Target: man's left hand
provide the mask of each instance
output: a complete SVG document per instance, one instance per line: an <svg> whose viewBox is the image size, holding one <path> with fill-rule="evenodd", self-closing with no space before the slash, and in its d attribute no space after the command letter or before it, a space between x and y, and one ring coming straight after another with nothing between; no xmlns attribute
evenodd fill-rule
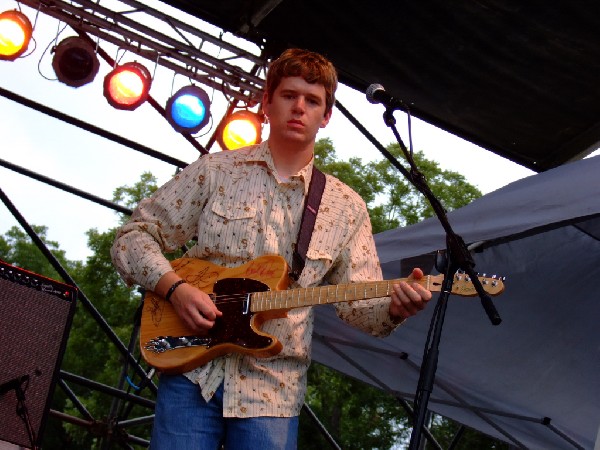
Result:
<svg viewBox="0 0 600 450"><path fill-rule="evenodd" d="M389 310L391 316L399 321L415 315L420 311L424 309L432 296L431 292L418 283L409 281L402 281L393 285ZM416 280L422 279L424 275L422 269L414 268L410 278Z"/></svg>

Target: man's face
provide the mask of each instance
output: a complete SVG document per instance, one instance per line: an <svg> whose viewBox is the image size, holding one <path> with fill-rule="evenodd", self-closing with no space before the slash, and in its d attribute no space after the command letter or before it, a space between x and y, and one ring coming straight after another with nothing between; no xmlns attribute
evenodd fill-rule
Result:
<svg viewBox="0 0 600 450"><path fill-rule="evenodd" d="M325 88L320 84L310 84L301 77L284 77L273 94L272 98L268 98L266 92L264 96L263 109L270 121L270 135L279 139L286 139L301 143L310 143L315 141L318 130L326 126L331 116L331 110L326 115Z"/></svg>

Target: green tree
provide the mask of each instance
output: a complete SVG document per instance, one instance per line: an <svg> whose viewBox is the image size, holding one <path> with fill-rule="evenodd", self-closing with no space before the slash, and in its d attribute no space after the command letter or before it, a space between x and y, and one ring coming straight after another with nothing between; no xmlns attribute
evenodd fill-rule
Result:
<svg viewBox="0 0 600 450"><path fill-rule="evenodd" d="M6 232L4 236L0 236L0 258L6 262L32 272L54 279L60 280L60 276L56 270L52 265L45 257L41 250L31 241L29 235L14 225ZM60 249L58 243L47 238L47 226L31 225L33 231L44 243L46 247L50 250L61 266L67 270L74 270L81 265L67 260L64 251Z"/></svg>
<svg viewBox="0 0 600 450"><path fill-rule="evenodd" d="M87 379L113 387L117 386L125 360L98 323L104 321L126 346L129 341L133 330L135 311L139 304L140 296L136 288L127 288L116 272L112 264L109 251L115 236L116 228L101 233L94 229L87 231L88 246L92 251L86 262L68 261L56 242L49 241L46 237L47 227L31 226L53 254L68 271L91 306L82 301L78 301L61 369ZM109 425L105 420L114 402L114 397L99 391L73 384L68 386L97 423L89 429L63 422L52 417L48 421L43 444L45 449L66 449L97 448ZM41 252L31 241L25 233L13 226L4 236L0 236L0 257L7 262L60 281L57 273ZM126 186L116 189L113 200L130 208L156 190L156 178L145 172L138 183L130 187ZM55 392L52 408L81 419L81 412L59 387ZM150 426L146 425L127 431L148 438ZM148 415L152 412L135 407L128 416ZM120 223L124 221L127 217L120 217ZM149 395L146 391L139 395Z"/></svg>
<svg viewBox="0 0 600 450"><path fill-rule="evenodd" d="M399 402L392 396L380 390L348 377L321 364L313 363L309 369L308 388L305 401L340 447L346 450L377 449L388 449L400 440L406 439L408 420ZM318 450L328 448L328 443L316 425L303 414L299 432L299 448Z"/></svg>
<svg viewBox="0 0 600 450"><path fill-rule="evenodd" d="M359 158L352 158L348 161L338 161L331 140L322 139L317 142L315 150L316 163L321 170L335 176L353 188L363 199L368 207L374 233L416 223L435 214L433 209L426 198L417 190L387 158L365 163ZM446 210L450 211L466 205L482 195L476 187L469 184L461 174L441 169L436 162L426 159L421 151L416 151L413 156L416 166L426 179L430 189ZM393 156L408 170L409 166L398 144L392 144L387 147L388 152Z"/></svg>
<svg viewBox="0 0 600 450"><path fill-rule="evenodd" d="M77 283L98 312L125 346L137 336L132 336L136 311L140 304L140 293L137 287L127 287L115 270L110 257L110 249L115 238L117 227L101 233L94 229L87 231L88 245L91 251ZM93 312L84 308L78 308L73 324L73 330L68 343L64 367L69 371L109 386L117 386L126 361L100 326ZM143 173L139 181L132 186L124 186L116 189L112 201L131 209L143 199L149 196L157 189L155 177L149 173ZM114 398L101 392L78 388L77 392L85 401L85 406L98 421L103 422L114 403ZM98 438L85 429L67 425L71 438L82 448L91 448L99 442ZM148 438L150 429L148 425L126 431ZM135 407L125 419L151 413L143 408ZM65 411L74 416L78 415L75 405L68 403ZM124 223L129 217L120 214L119 223ZM111 425L105 422L98 428L102 437L103 427ZM136 378L130 369L129 376L133 382ZM139 395L150 396L149 391L142 391ZM132 390L131 386L125 385L121 389ZM136 354L138 350L137 344L133 349Z"/></svg>

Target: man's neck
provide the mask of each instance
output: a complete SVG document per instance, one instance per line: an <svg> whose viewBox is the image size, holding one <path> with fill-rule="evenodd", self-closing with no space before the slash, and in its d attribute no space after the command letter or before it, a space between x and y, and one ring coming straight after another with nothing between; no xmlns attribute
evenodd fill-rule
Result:
<svg viewBox="0 0 600 450"><path fill-rule="evenodd" d="M274 165L279 177L284 180L297 173L309 163L313 157L314 153L314 142L310 145L302 145L288 142L280 143L273 139L269 138L269 145Z"/></svg>

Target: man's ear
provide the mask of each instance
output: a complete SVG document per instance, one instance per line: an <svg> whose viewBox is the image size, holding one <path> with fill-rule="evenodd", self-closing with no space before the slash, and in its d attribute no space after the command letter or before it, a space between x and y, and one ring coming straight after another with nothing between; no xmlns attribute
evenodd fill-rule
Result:
<svg viewBox="0 0 600 450"><path fill-rule="evenodd" d="M332 115L333 109L332 107L326 114L325 114L320 126L320 128L325 128L326 126L329 122Z"/></svg>
<svg viewBox="0 0 600 450"><path fill-rule="evenodd" d="M267 93L266 91L263 93L262 108L264 115L268 117L269 113L270 106L269 102L269 98Z"/></svg>

